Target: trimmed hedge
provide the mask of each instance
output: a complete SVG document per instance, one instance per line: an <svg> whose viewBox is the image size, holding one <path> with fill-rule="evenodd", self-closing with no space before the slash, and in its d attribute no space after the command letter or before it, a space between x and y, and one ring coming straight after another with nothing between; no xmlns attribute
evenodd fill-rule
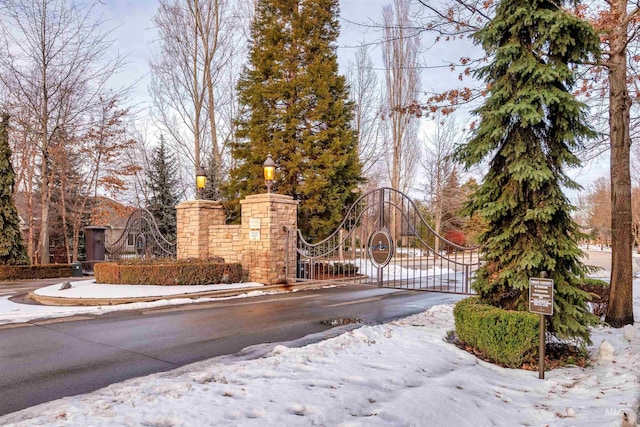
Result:
<svg viewBox="0 0 640 427"><path fill-rule="evenodd" d="M95 264L94 269L95 278L97 283L114 284L153 285L171 286L176 285L198 285L241 282L243 277L242 267L240 263L227 263L204 260L183 260L177 261L160 260L156 261L115 263L111 262Z"/></svg>
<svg viewBox="0 0 640 427"><path fill-rule="evenodd" d="M340 275L351 276L356 275L359 269L359 267L351 263L347 262L344 263L336 262L334 263L321 263L315 264L316 273L319 274Z"/></svg>
<svg viewBox="0 0 640 427"><path fill-rule="evenodd" d="M15 280L42 279L54 278L72 277L72 265L68 264L47 264L45 265L33 265L11 266L6 265L0 266L0 281Z"/></svg>
<svg viewBox="0 0 640 427"><path fill-rule="evenodd" d="M479 297L470 297L457 302L454 309L455 328L458 339L467 345L477 350L487 357L510 368L519 368L526 362L530 361L537 355L539 339L539 316L529 312L505 310L493 306L480 303Z"/></svg>

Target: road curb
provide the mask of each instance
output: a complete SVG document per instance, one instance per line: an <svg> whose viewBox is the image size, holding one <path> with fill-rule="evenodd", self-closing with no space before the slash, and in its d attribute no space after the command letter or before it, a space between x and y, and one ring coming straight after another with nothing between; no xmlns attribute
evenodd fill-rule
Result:
<svg viewBox="0 0 640 427"><path fill-rule="evenodd" d="M76 298L56 297L37 295L34 290L28 293L28 297L44 305L57 306L87 306L116 305L143 302L149 302L182 298L196 299L205 298L220 298L231 297L252 292L269 292L276 293L312 289L327 286L327 283L312 282L314 283L301 283L269 285L236 289L227 289L203 292L156 296L140 297L118 298Z"/></svg>

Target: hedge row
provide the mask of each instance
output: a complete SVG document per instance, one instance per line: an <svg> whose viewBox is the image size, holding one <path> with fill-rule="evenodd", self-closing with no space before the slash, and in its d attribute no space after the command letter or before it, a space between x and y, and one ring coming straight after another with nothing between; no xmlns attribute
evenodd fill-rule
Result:
<svg viewBox="0 0 640 427"><path fill-rule="evenodd" d="M243 277L242 267L240 263L223 263L202 261L198 262L165 261L157 263L122 264L118 263L99 263L94 266L95 279L97 283L145 285L161 285L165 286L180 285L199 285L223 283L234 283L241 282Z"/></svg>
<svg viewBox="0 0 640 427"><path fill-rule="evenodd" d="M351 263L346 262L342 263L337 262L335 263L319 263L315 265L316 273L320 274L337 275L354 275L359 271L359 267Z"/></svg>
<svg viewBox="0 0 640 427"><path fill-rule="evenodd" d="M470 297L457 302L454 309L454 316L456 333L459 340L477 350L489 358L508 367L517 368L521 367L524 362L528 362L537 355L539 338L539 316L530 312L510 311L480 303L478 297Z"/></svg>
<svg viewBox="0 0 640 427"><path fill-rule="evenodd" d="M4 281L11 280L44 279L52 278L71 277L72 275L72 266L69 264L49 264L47 265L35 265L13 266L0 266L0 280Z"/></svg>

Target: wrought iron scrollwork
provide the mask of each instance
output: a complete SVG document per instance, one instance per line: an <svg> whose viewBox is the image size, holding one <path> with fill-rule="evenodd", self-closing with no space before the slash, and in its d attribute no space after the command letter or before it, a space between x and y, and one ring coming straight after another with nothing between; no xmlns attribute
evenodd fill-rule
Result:
<svg viewBox="0 0 640 427"><path fill-rule="evenodd" d="M295 266L290 265L294 257L287 257L287 275L302 280L337 280L364 283L371 283L384 286L458 293L471 293L470 280L473 273L480 265L479 248L462 246L448 240L434 231L411 198L397 190L386 187L370 191L360 196L347 211L341 224L328 238L316 243L308 243L299 230L289 230L288 239L297 242ZM388 234L387 242L395 248L389 253L385 248L374 248L378 241L372 243L372 236L379 236L382 231ZM374 253L381 256L381 262L371 259Z"/></svg>
<svg viewBox="0 0 640 427"><path fill-rule="evenodd" d="M126 223L124 230L121 235L112 241L106 240L105 247L107 254L109 260L116 260L126 258L176 258L176 242L172 242L163 236L159 229L156 221L151 212L143 208L139 208L130 215Z"/></svg>

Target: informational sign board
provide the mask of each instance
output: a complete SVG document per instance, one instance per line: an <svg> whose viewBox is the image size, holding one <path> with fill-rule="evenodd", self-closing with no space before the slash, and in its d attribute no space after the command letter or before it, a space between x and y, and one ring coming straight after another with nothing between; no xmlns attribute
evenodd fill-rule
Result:
<svg viewBox="0 0 640 427"><path fill-rule="evenodd" d="M135 250L136 250L137 255L141 256L145 253L146 247L146 239L144 235L145 234L138 234L136 238Z"/></svg>
<svg viewBox="0 0 640 427"><path fill-rule="evenodd" d="M249 221L249 228L252 230L260 229L261 225L261 221L260 218L251 218Z"/></svg>
<svg viewBox="0 0 640 427"><path fill-rule="evenodd" d="M250 231L249 234L249 240L252 241L259 241L260 239L260 231Z"/></svg>
<svg viewBox="0 0 640 427"><path fill-rule="evenodd" d="M369 247L370 257L374 265L381 267L386 266L390 261L393 255L393 242L391 237L387 230L379 230L372 234L369 239Z"/></svg>
<svg viewBox="0 0 640 427"><path fill-rule="evenodd" d="M529 312L550 316L553 315L554 287L554 283L552 279L542 278L529 278Z"/></svg>

